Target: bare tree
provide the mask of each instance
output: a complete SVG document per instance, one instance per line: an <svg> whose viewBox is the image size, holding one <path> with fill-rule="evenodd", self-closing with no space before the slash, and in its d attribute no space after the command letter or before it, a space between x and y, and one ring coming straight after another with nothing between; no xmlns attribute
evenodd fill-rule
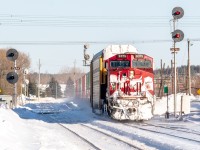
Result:
<svg viewBox="0 0 200 150"><path fill-rule="evenodd" d="M8 49L0 49L0 81L0 86L1 92L0 94L7 94L12 95L13 91L13 85L9 84L6 80L6 76L8 72L15 71L13 70L14 64L12 61L7 60L6 55L6 53ZM23 82L23 70L30 67L30 60L29 56L22 52L18 51L19 52L19 56L17 60L17 67L20 68L17 72L19 77L19 79L17 83L17 89L18 89L17 93L19 94L21 91L21 85Z"/></svg>

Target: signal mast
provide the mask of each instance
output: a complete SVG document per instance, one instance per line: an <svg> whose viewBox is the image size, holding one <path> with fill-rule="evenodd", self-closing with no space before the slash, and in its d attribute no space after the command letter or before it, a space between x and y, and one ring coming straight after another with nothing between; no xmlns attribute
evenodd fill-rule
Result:
<svg viewBox="0 0 200 150"><path fill-rule="evenodd" d="M176 53L177 53L179 49L177 48L176 47L176 42L179 42L183 40L184 39L184 35L183 31L182 31L178 29L176 29L175 24L176 26L175 22L179 19L182 18L184 14L184 10L180 7L176 7L172 10L173 22L173 27L174 31L172 33L172 38L174 42L173 45L175 46L172 48L172 52L174 55L174 115L176 118L176 107L177 103L176 105L177 99L176 101L177 97L176 95L177 89L176 90L177 85L176 69Z"/></svg>

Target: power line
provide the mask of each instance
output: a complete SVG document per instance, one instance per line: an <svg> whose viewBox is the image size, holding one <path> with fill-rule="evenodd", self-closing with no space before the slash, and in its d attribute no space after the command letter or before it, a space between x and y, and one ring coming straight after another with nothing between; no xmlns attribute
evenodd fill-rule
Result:
<svg viewBox="0 0 200 150"><path fill-rule="evenodd" d="M147 19L158 18L156 19L165 18L169 18L169 16L71 16L55 15L21 15L5 14L0 14L0 17L16 18L57 18L55 19L60 18L106 18L110 19L121 18L137 18L141 19L145 18ZM200 16L186 16L183 18L190 19L199 19L200 17Z"/></svg>
<svg viewBox="0 0 200 150"><path fill-rule="evenodd" d="M13 45L84 45L85 43L96 44L126 44L143 43L151 43L155 42L153 43L162 42L172 42L172 40L150 40L148 41L0 41L0 44L3 45L3 44L8 45L6 44Z"/></svg>
<svg viewBox="0 0 200 150"><path fill-rule="evenodd" d="M3 26L37 26L35 27L42 26L64 27L169 27L169 17L165 16L44 16L22 15L18 15L0 14L0 25ZM192 17L186 17L186 21L181 24L181 26L188 27L199 27L200 25L200 16L194 16Z"/></svg>
<svg viewBox="0 0 200 150"><path fill-rule="evenodd" d="M171 40L134 40L130 41L126 40L128 41L0 41L0 44L3 45L84 45L85 43L96 44L134 44L138 43L136 44L151 43L168 43L173 41ZM189 39L191 41L200 41L200 38L195 38L197 39ZM188 39L185 39L185 40L182 41L188 41Z"/></svg>

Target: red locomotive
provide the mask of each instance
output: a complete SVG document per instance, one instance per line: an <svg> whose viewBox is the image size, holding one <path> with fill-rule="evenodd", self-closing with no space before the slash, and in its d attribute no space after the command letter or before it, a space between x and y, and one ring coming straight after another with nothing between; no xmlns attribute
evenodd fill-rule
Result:
<svg viewBox="0 0 200 150"><path fill-rule="evenodd" d="M153 58L148 56L144 54L138 54L136 48L131 45L110 45L105 49L96 54L93 58L91 62L90 77L91 81L90 88L90 99L92 108L95 113L101 113L105 111L113 118L121 120L121 119L140 120L146 120L152 117L154 97L154 87L153 83L154 79L153 68Z"/></svg>
<svg viewBox="0 0 200 150"><path fill-rule="evenodd" d="M153 80L154 82L153 65L153 58L148 56L144 54L139 54L136 48L131 45L111 45L106 48L95 55L93 57L90 64L90 91L90 100L93 112L100 114L106 111L108 115L115 119L120 120L126 119L135 120L146 120L152 118L153 107L154 97L154 87ZM84 92L88 93L88 89Z"/></svg>

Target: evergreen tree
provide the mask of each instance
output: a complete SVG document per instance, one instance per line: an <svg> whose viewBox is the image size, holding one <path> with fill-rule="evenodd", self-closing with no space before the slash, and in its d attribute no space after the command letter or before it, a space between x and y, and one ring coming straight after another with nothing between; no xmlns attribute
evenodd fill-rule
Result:
<svg viewBox="0 0 200 150"><path fill-rule="evenodd" d="M46 89L46 93L48 97L51 97L58 98L62 97L62 94L61 87L57 81L56 81L54 77L53 76L50 80L48 88Z"/></svg>
<svg viewBox="0 0 200 150"><path fill-rule="evenodd" d="M31 80L28 85L28 88L29 94L36 95L37 95L37 84L35 82L31 82Z"/></svg>
<svg viewBox="0 0 200 150"><path fill-rule="evenodd" d="M74 82L71 78L70 76L69 79L67 81L65 91L65 96L68 97L73 97L74 95L74 94L75 88L74 90L75 86L74 88Z"/></svg>

